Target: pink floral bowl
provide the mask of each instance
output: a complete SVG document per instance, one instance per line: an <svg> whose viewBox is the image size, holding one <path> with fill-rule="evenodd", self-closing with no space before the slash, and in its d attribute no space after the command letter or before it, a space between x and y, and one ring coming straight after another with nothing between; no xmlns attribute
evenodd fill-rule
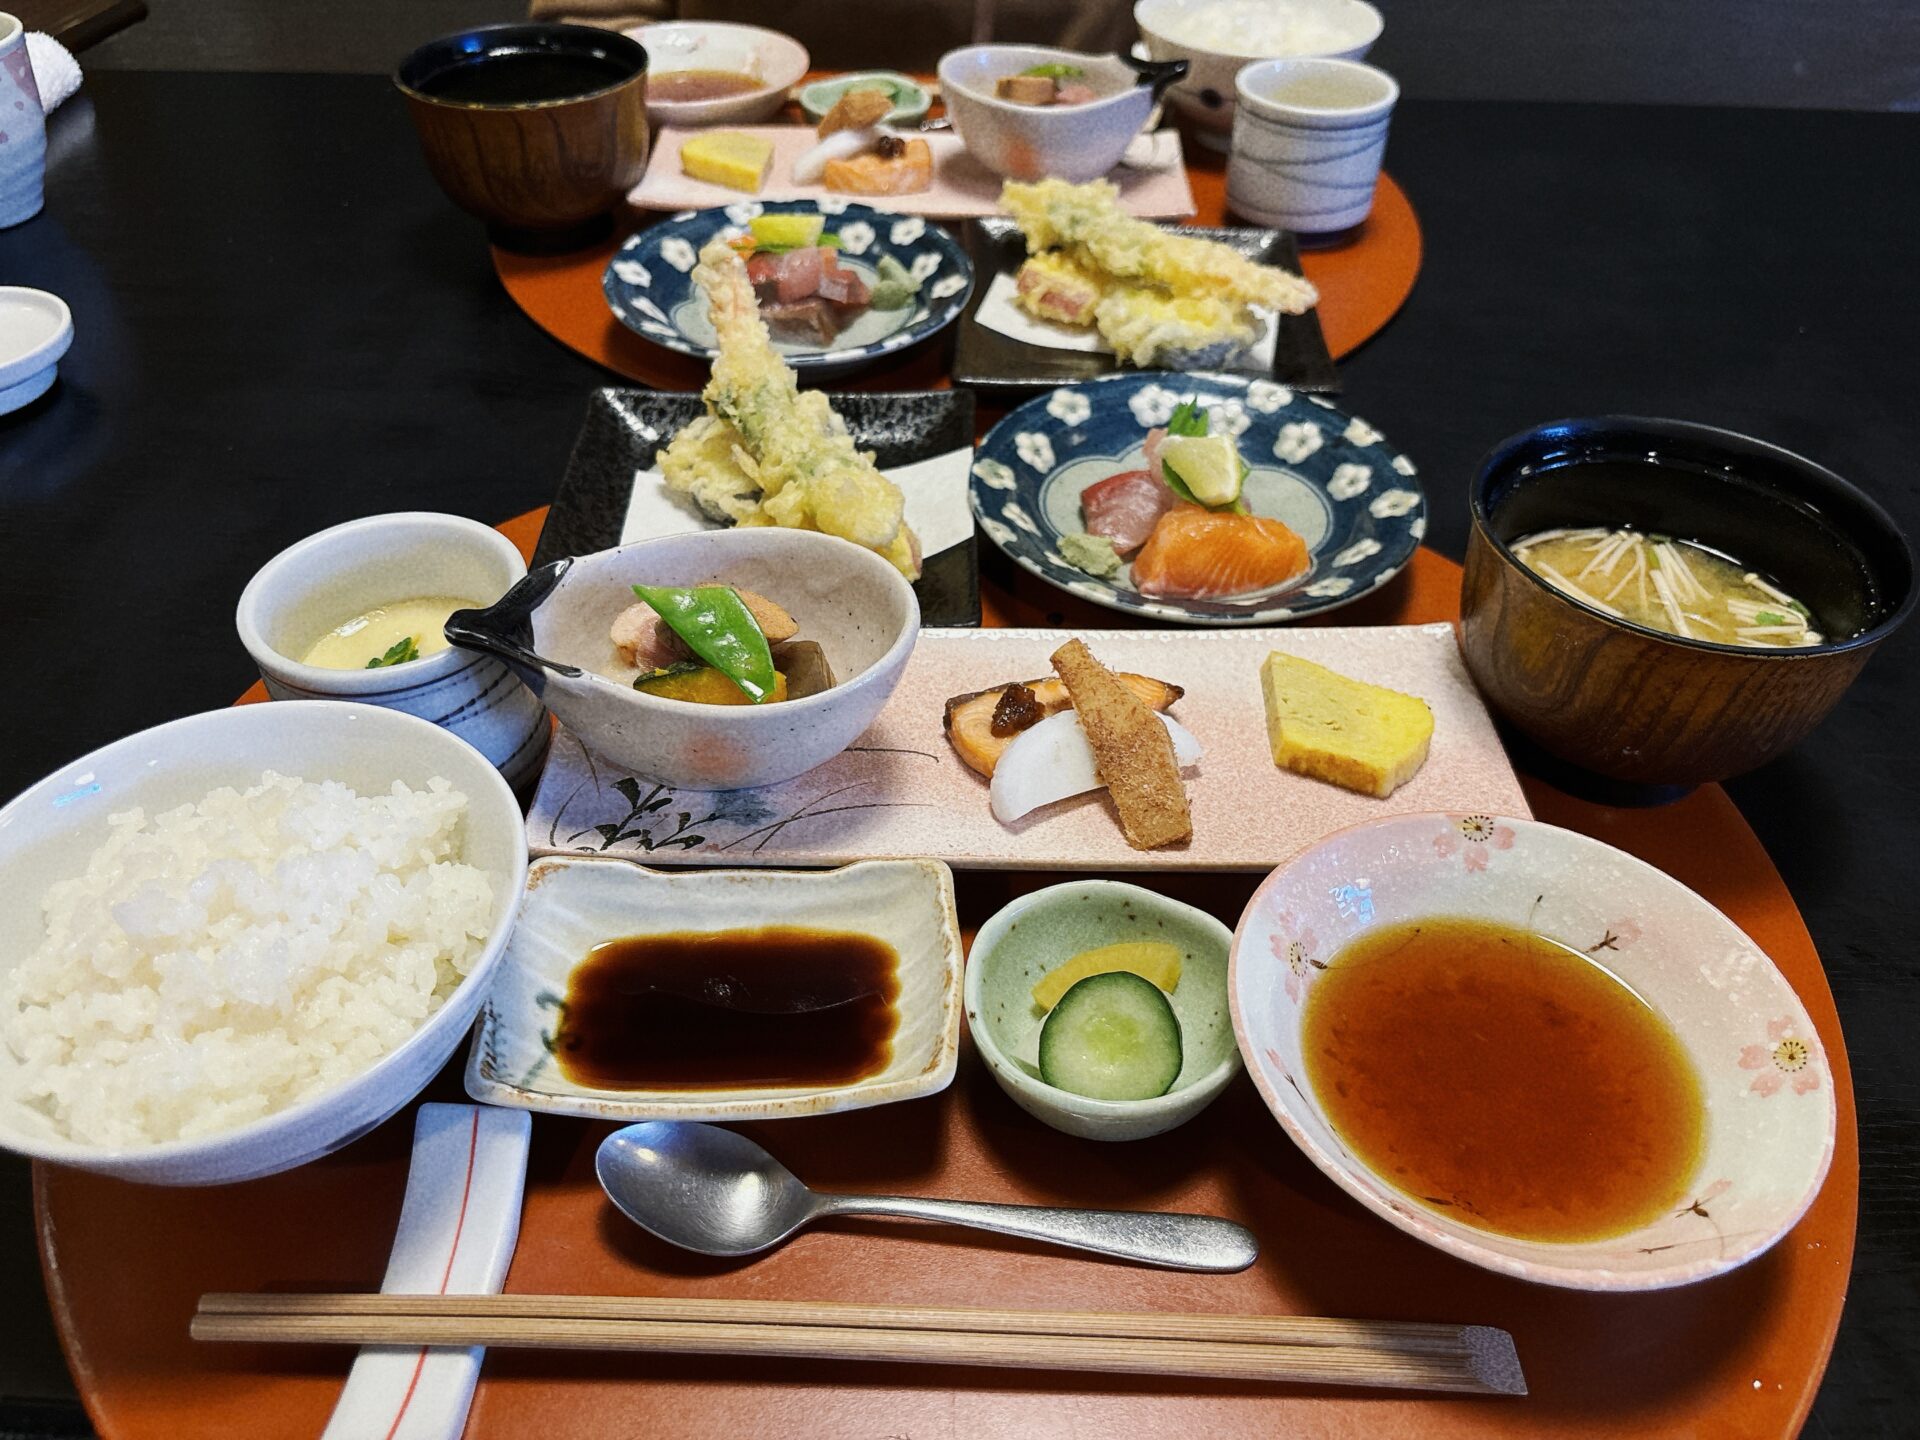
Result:
<svg viewBox="0 0 1920 1440"><path fill-rule="evenodd" d="M1836 1109L1827 1057L1802 1004L1769 958L1721 912L1666 874L1600 841L1538 822L1481 815L1420 814L1381 819L1333 834L1272 873L1254 895L1235 930L1228 985L1234 1031L1246 1064L1266 1104L1295 1143L1339 1186L1390 1224L1463 1260L1522 1279L1583 1290L1634 1291L1683 1285L1734 1269L1777 1243L1808 1208L1827 1172L1834 1146ZM1680 1039L1701 1079L1707 1112L1702 1158L1685 1203L1663 1218L1625 1234L1589 1243L1548 1243L1506 1237L1459 1223L1388 1185L1345 1147L1313 1096L1302 1054L1301 1008L1319 973L1357 935L1378 926L1438 915L1527 924L1539 934L1595 957L1660 1012Z"/></svg>

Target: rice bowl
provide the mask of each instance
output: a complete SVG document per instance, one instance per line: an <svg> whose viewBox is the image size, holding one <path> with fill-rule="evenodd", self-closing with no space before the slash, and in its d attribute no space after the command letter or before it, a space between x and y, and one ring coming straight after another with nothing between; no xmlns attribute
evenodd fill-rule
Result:
<svg viewBox="0 0 1920 1440"><path fill-rule="evenodd" d="M223 1183L289 1168L337 1148L395 1112L437 1072L470 1027L512 926L527 865L521 815L510 789L478 752L423 720L371 706L299 701L211 712L145 731L73 762L0 809L0 1144L30 1156L165 1184Z"/></svg>

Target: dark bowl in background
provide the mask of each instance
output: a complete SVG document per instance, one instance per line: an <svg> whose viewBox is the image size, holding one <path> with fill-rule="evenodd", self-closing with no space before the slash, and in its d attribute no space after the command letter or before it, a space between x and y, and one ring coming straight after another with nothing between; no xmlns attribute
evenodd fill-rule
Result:
<svg viewBox="0 0 1920 1440"><path fill-rule="evenodd" d="M648 58L642 45L618 32L564 23L523 23L476 27L428 42L403 60L392 78L406 100L430 170L454 203L489 223L504 239L583 238L617 206L643 173L650 142L645 96ZM543 56L576 60L607 72L601 83L559 98L490 98L484 101L452 99L432 92L451 71L500 57Z"/></svg>
<svg viewBox="0 0 1920 1440"><path fill-rule="evenodd" d="M1590 774L1649 788L1689 786L1742 774L1779 756L1809 733L1835 705L1879 645L1915 606L1914 555L1887 511L1836 474L1792 452L1729 431L1672 420L1611 416L1555 421L1506 439L1484 459L1470 486L1471 527L1462 593L1462 650L1468 669L1493 711L1541 750ZM1756 649L1685 639L1602 614L1569 598L1517 560L1508 542L1545 528L1625 525L1699 541L1774 579L1808 606L1827 641L1807 647Z"/></svg>

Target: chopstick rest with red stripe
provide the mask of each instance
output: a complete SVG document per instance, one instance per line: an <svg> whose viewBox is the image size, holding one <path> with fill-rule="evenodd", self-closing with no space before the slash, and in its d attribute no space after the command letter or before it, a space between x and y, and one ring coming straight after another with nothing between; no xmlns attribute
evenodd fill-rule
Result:
<svg viewBox="0 0 1920 1440"><path fill-rule="evenodd" d="M392 1294L492 1295L500 1293L517 1240L523 1197L531 1117L527 1112L469 1105L427 1103L418 1109L407 1187L382 1292ZM366 1346L359 1351L340 1399L323 1434L323 1440L457 1440L464 1428L485 1349Z"/></svg>

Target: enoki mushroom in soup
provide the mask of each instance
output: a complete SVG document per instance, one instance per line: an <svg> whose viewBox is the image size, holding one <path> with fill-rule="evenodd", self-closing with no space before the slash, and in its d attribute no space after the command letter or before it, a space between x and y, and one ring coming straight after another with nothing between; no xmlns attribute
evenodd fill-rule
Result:
<svg viewBox="0 0 1920 1440"><path fill-rule="evenodd" d="M1824 641L1807 606L1761 574L1697 542L1626 528L1550 528L1510 542L1512 553L1533 572L1575 600L1605 614L1685 638L1722 644L1762 648L1810 646Z"/></svg>

